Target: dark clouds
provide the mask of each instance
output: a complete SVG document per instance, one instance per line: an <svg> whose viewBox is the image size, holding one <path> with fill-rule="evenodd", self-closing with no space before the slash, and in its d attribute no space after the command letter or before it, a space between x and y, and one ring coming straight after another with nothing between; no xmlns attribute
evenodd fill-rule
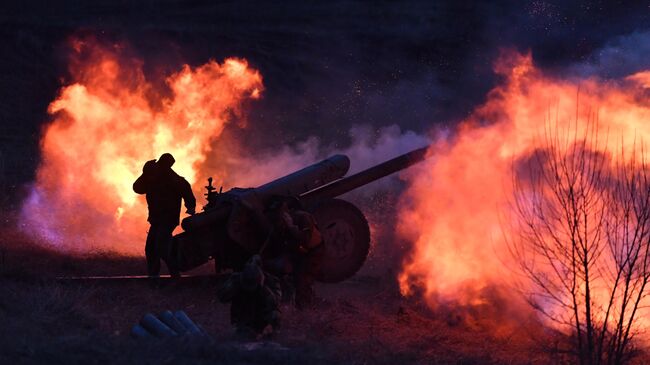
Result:
<svg viewBox="0 0 650 365"><path fill-rule="evenodd" d="M263 99L252 106L250 117L256 128L233 131L259 150L273 150L282 145L302 143L311 136L318 136L323 145L345 148L355 139L349 132L357 124L379 129L393 124L422 134L436 124L451 124L468 114L496 82L491 66L501 46L532 51L537 64L551 72L572 72L616 76L629 70L647 67L648 36L650 20L648 2L493 1L489 2L448 1L372 2L229 2L168 0L158 1L41 1L4 2L0 14L0 84L0 189L18 185L32 179L38 159L38 138L40 127L47 119L46 108L66 77L65 39L77 32L92 33L107 41L127 41L137 56L143 59L148 78L162 83L161 76L177 70L183 62L199 65L211 58L219 60L233 55L247 58L264 75L266 88Z"/></svg>

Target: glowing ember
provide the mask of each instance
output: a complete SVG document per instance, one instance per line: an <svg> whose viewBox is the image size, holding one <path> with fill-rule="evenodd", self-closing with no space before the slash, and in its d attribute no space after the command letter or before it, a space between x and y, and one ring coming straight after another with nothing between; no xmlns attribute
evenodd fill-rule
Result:
<svg viewBox="0 0 650 365"><path fill-rule="evenodd" d="M446 304L477 305L485 302L490 288L507 286L514 300L513 288L520 278L515 277L515 264L508 250L507 242L512 197L513 193L512 174L513 164L528 157L543 138L545 125L550 122L561 132L575 129L578 136L583 136L588 121L597 118L601 132L596 137L598 146L621 151L620 143L625 143L624 150L630 152L641 147L640 140L650 141L650 105L643 89L648 86L649 72L640 73L623 80L605 82L595 79L572 81L558 80L544 75L533 66L530 55L507 54L498 61L495 70L506 78L504 83L491 91L486 102L459 126L456 134L448 139L440 138L430 152L435 156L409 175L410 186L403 199L399 222L399 231L405 237L415 242L415 246L399 278L402 292L408 294L420 289L432 308Z"/></svg>
<svg viewBox="0 0 650 365"><path fill-rule="evenodd" d="M62 88L59 97L48 106L54 120L45 129L42 138L42 163L38 170L35 187L23 207L25 229L39 236L57 248L70 251L112 250L128 254L142 254L147 225L145 200L133 193L131 185L140 172L144 161L159 157L163 152L171 152L177 161L173 168L195 186L195 195L200 196L202 182L196 182L212 144L221 133L226 123L242 116L242 102L259 97L263 88L261 74L249 67L245 60L230 58L220 64L213 61L196 68L185 66L178 72L166 78L167 90L156 90L144 77L141 61L124 56L122 45L104 46L93 40L74 40L72 46L74 52L71 64L72 83Z"/></svg>

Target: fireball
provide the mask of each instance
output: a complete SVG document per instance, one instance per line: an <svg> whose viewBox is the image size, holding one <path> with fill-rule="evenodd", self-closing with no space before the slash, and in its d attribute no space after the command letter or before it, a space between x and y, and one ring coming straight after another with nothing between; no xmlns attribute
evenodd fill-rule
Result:
<svg viewBox="0 0 650 365"><path fill-rule="evenodd" d="M23 207L23 228L51 247L70 252L111 251L132 255L141 255L147 228L145 201L133 193L131 185L140 173L144 162L157 158L164 152L171 152L176 158L175 170L194 186L195 194L200 196L201 184L196 177L210 175L203 167L207 155L227 124L244 117L243 107L247 101L259 98L263 87L261 75L243 59L229 58L221 63L212 60L198 67L182 66L177 72L165 77L166 90L158 90L145 77L140 60L125 55L126 46L121 44L105 45L93 39L74 39L70 64L71 82L61 88L58 97L47 108L53 120L43 128L41 143L42 160L33 189Z"/></svg>

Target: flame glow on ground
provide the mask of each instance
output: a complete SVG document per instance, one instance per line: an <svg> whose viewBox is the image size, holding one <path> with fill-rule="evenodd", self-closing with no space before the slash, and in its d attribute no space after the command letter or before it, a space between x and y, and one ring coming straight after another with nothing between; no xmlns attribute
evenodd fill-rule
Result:
<svg viewBox="0 0 650 365"><path fill-rule="evenodd" d="M211 61L197 68L186 66L166 78L167 91L157 90L145 79L141 61L125 56L122 45L101 45L91 39L73 41L70 68L72 82L61 89L59 97L48 106L54 120L44 129L41 142L42 160L33 190L23 207L23 221L27 230L58 249L71 252L116 251L125 254L142 255L147 226L145 199L134 194L131 185L140 173L144 162L158 157L165 152L171 152L176 158L175 170L193 184L196 196L200 196L202 182L196 181L213 141L219 137L225 124L242 115L242 102L259 97L263 87L260 72L250 68L245 60L230 58L221 63Z"/></svg>
<svg viewBox="0 0 650 365"><path fill-rule="evenodd" d="M647 91L648 72L635 74L623 80L605 81L593 79L567 81L547 76L535 68L530 55L505 54L496 64L495 71L504 77L504 82L490 92L485 103L479 107L461 124L451 138L440 138L431 148L432 157L424 165L407 175L411 185L403 197L399 221L399 233L416 244L399 277L402 293L409 294L421 290L430 306L434 308L449 304L468 306L482 305L489 300L493 288L505 287L514 303L517 295L512 292L521 279L514 273L517 266L508 250L507 230L513 192L512 175L513 165L528 158L543 138L545 125L550 121L561 131L577 129L577 136L583 135L588 122L596 115L602 132L597 137L599 146L609 146L609 151L625 143L626 152L641 148L640 140L650 141L650 104Z"/></svg>

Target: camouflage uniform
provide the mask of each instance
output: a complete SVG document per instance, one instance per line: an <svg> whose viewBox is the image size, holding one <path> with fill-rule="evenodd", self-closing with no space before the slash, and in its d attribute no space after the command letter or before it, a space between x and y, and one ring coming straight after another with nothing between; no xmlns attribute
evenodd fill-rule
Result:
<svg viewBox="0 0 650 365"><path fill-rule="evenodd" d="M285 282L290 288L285 288L285 292L293 292L294 298L284 298L289 300L294 299L298 309L312 305L314 295L312 287L313 283L312 267L310 266L314 260L310 260L312 253L322 244L322 236L311 213L298 209L289 210L286 204L282 204L271 213L274 226L272 241L272 246L268 251L266 263L269 270L283 277L289 277Z"/></svg>
<svg viewBox="0 0 650 365"><path fill-rule="evenodd" d="M261 333L269 326L273 329L278 329L280 318L280 312L279 305L282 295L279 279L274 276L261 270L260 256L254 256L246 265L242 272L232 273L218 288L217 295L220 302L231 302L231 322L239 334L247 334L256 335Z"/></svg>

